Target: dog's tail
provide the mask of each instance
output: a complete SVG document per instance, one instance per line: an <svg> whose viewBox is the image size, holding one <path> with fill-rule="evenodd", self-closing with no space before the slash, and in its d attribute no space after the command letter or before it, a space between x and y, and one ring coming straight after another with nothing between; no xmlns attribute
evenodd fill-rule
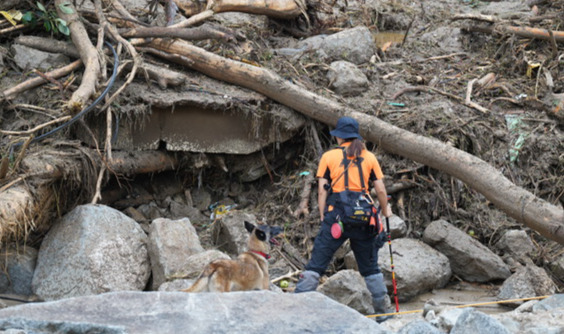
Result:
<svg viewBox="0 0 564 334"><path fill-rule="evenodd" d="M179 291L186 292L198 292L209 291L209 286L208 286L211 276L215 273L216 269L215 266L208 265L193 284L189 288L181 290Z"/></svg>

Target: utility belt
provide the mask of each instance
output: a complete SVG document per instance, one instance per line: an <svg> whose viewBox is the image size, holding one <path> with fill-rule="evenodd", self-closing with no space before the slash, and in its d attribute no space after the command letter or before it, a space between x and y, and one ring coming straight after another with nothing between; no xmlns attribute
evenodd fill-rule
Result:
<svg viewBox="0 0 564 334"><path fill-rule="evenodd" d="M346 190L345 191L331 194L328 198L327 202L329 211L334 211L336 221L331 225L331 234L335 239L339 239L342 235L344 231L350 231L355 230L364 233L363 230L369 235L379 235L383 230L383 226L380 221L378 211L365 193Z"/></svg>
<svg viewBox="0 0 564 334"><path fill-rule="evenodd" d="M328 197L327 204L335 210L341 222L352 227L364 227L369 225L371 218L377 214L377 211L370 198L365 193L347 190L337 193L333 193Z"/></svg>

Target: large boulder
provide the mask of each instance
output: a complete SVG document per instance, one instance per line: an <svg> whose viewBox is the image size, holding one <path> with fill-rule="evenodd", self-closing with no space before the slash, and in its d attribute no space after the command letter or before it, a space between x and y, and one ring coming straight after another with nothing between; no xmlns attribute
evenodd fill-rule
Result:
<svg viewBox="0 0 564 334"><path fill-rule="evenodd" d="M67 299L54 302L21 305L0 310L0 328L5 330L25 328L30 333L42 328L74 327L76 333L158 333L162 334L173 333L351 333L370 333L377 334L390 333L374 321L347 307L317 292L297 294L282 294L263 290L259 291L222 293L143 292L115 292L92 296Z"/></svg>
<svg viewBox="0 0 564 334"><path fill-rule="evenodd" d="M150 275L150 266L147 248L147 236L135 221L121 212L103 205L83 205L77 207L54 224L43 240L39 251L37 263L32 282L32 287L36 295L45 300L51 300L96 294L112 291L129 290L144 290Z"/></svg>
<svg viewBox="0 0 564 334"><path fill-rule="evenodd" d="M438 220L431 223L425 230L423 236L423 241L448 257L453 273L464 280L472 282L486 282L494 280L505 279L511 275L509 268L500 257L491 251L486 247L470 236L444 220Z"/></svg>
<svg viewBox="0 0 564 334"><path fill-rule="evenodd" d="M204 251L199 239L198 234L188 218L173 220L161 218L153 220L150 227L148 249L151 261L153 277L153 289L158 289L159 285L165 282L167 278L177 272L184 270L186 266L186 261L190 256Z"/></svg>
<svg viewBox="0 0 564 334"><path fill-rule="evenodd" d="M452 274L448 258L426 244L418 240L406 238L401 238L393 241L392 245L394 269L397 283L398 295L400 301L406 301L424 292L443 287L448 283ZM391 261L388 244L380 249L378 263L385 277L389 293L393 292Z"/></svg>
<svg viewBox="0 0 564 334"><path fill-rule="evenodd" d="M311 50L315 52L317 56L324 60L345 60L358 65L369 61L376 51L376 46L370 30L366 27L360 26L351 29L347 29L331 35L319 35L308 38L298 43L298 49Z"/></svg>

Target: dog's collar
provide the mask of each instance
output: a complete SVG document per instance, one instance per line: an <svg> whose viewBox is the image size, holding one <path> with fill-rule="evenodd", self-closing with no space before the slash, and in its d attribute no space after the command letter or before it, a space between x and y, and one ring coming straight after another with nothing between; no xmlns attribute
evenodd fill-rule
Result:
<svg viewBox="0 0 564 334"><path fill-rule="evenodd" d="M251 252L255 253L264 257L264 258L268 260L269 258L270 260L270 255L264 253L259 251L251 250Z"/></svg>

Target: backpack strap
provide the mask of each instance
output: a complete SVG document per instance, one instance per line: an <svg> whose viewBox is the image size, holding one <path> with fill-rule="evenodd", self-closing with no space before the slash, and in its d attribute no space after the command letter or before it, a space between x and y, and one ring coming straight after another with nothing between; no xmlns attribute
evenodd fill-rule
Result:
<svg viewBox="0 0 564 334"><path fill-rule="evenodd" d="M359 157L357 157L353 160L352 161L348 159L346 152L346 147L342 147L343 155L343 164L345 168L344 172L345 180L344 178L345 185L345 189L348 190L349 188L348 166L350 162L354 162L357 167L359 171L359 174L362 192L367 192L367 189L364 180L363 176L363 172L361 164L363 160L363 158Z"/></svg>

